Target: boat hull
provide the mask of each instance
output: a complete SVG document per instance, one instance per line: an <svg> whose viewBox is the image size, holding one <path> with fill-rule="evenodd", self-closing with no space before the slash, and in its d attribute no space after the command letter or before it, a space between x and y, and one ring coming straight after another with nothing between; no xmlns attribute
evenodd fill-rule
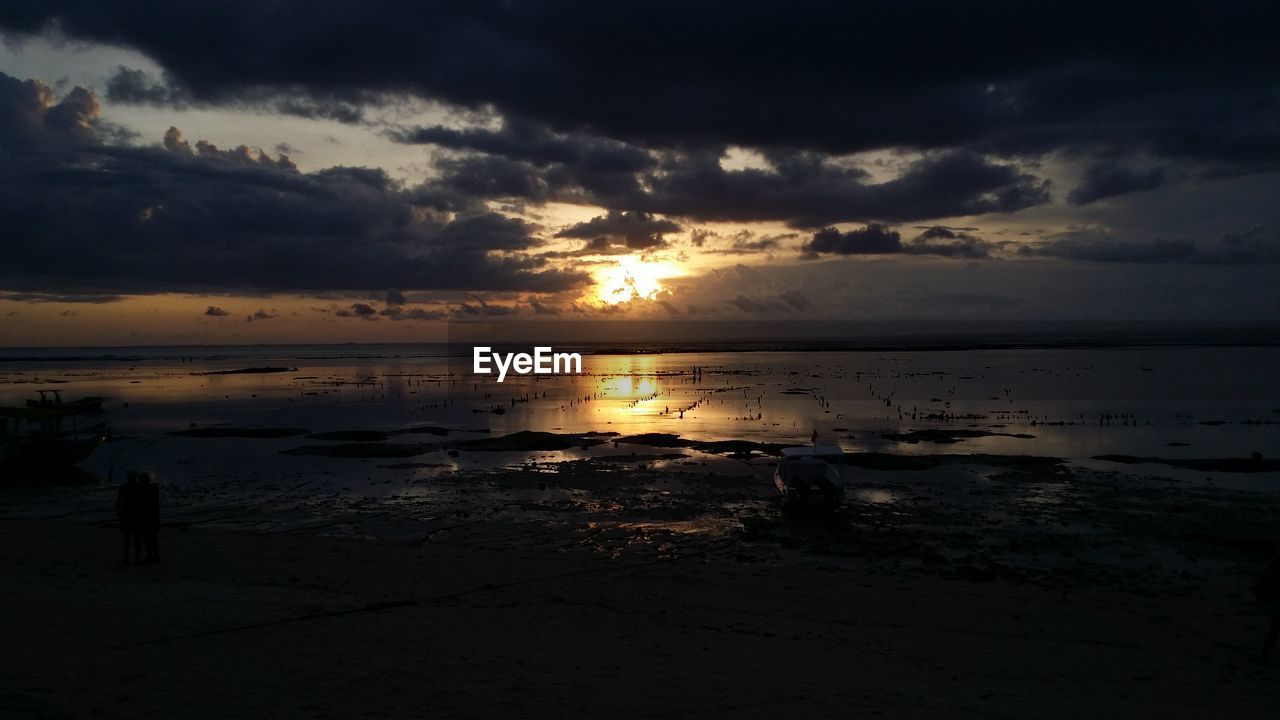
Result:
<svg viewBox="0 0 1280 720"><path fill-rule="evenodd" d="M6 473L26 472L62 468L74 465L90 457L97 448L107 440L106 430L97 433L91 438L78 439L56 438L26 438L5 448L5 452L0 461L0 465Z"/></svg>
<svg viewBox="0 0 1280 720"><path fill-rule="evenodd" d="M843 503L845 496L843 482L838 478L827 477L811 478L787 478L780 472L775 472L774 479L775 486L782 495L784 504L796 507L807 507L824 508L837 507Z"/></svg>

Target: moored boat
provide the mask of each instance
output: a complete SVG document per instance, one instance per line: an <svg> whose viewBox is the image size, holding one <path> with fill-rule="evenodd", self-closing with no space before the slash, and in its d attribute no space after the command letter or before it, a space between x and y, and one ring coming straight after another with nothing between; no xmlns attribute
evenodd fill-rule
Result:
<svg viewBox="0 0 1280 720"><path fill-rule="evenodd" d="M0 470L6 475L25 472L51 470L71 466L88 458L108 437L109 427L105 422L83 427L76 425L72 416L55 407L0 407ZM71 418L72 429L64 429L62 424Z"/></svg>
<svg viewBox="0 0 1280 720"><path fill-rule="evenodd" d="M843 502L845 492L843 450L837 446L814 446L806 447L791 447L782 449L782 458L775 469L774 484L782 494L785 505L797 507L836 508Z"/></svg>

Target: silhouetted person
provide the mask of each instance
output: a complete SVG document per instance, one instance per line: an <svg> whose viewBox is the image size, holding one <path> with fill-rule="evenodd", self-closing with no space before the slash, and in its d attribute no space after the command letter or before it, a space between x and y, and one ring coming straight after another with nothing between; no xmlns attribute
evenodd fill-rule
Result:
<svg viewBox="0 0 1280 720"><path fill-rule="evenodd" d="M115 508L120 527L122 539L122 562L127 565L130 561L130 543L134 545L134 556L136 561L141 562L143 553L143 537L139 530L139 521L141 508L140 487L137 474L132 472L127 474L127 480L119 486L115 503Z"/></svg>
<svg viewBox="0 0 1280 720"><path fill-rule="evenodd" d="M1277 553L1272 559L1256 587L1255 591L1259 605L1269 606L1271 613L1269 629L1264 641L1258 660L1265 662L1280 636L1280 553Z"/></svg>
<svg viewBox="0 0 1280 720"><path fill-rule="evenodd" d="M145 562L155 562L159 561L158 548L158 537L160 518L159 488L153 481L149 473L143 472L138 475L139 519L137 530L140 534L146 549L146 557Z"/></svg>

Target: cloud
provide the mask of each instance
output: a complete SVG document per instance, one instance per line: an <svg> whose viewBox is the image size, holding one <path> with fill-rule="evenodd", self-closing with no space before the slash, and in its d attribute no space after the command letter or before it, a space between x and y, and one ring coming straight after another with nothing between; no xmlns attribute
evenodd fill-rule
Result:
<svg viewBox="0 0 1280 720"><path fill-rule="evenodd" d="M88 90L77 86L60 101L54 102L54 90L42 81L29 79L25 81L0 73L0 140L4 141L5 156L25 148L32 150L59 143L76 144L95 140L94 124L100 111L100 105Z"/></svg>
<svg viewBox="0 0 1280 720"><path fill-rule="evenodd" d="M217 306L208 306L206 310L203 314L210 317L225 317L229 315L229 312Z"/></svg>
<svg viewBox="0 0 1280 720"><path fill-rule="evenodd" d="M1216 265L1280 264L1280 234L1274 228L1255 227L1244 231L1227 233L1215 240L1177 239L1136 239L1119 238L1104 230L1096 228L1081 228L1054 236L1041 243L1019 246L1018 254L1025 257L1049 257L1083 262L1137 264L1172 263Z"/></svg>
<svg viewBox="0 0 1280 720"><path fill-rule="evenodd" d="M589 184L573 173L494 156L471 156L443 161L438 186L474 199L519 198L537 202L556 201L594 204L632 213L652 213L704 221L739 222L780 221L798 229L848 221L905 221L1022 210L1050 201L1050 183L1007 163L995 163L968 151L929 154L911 163L895 178L875 183L866 171L807 152L771 151L769 168L724 169L724 148L703 151L668 153L653 171L592 177Z"/></svg>
<svg viewBox="0 0 1280 720"><path fill-rule="evenodd" d="M690 236L690 243L693 247L701 248L700 253L706 255L748 255L772 253L782 249L784 241L792 240L799 237L799 233L786 233L763 235L744 229L730 235L722 235L706 229L695 229Z"/></svg>
<svg viewBox="0 0 1280 720"><path fill-rule="evenodd" d="M375 94L356 90L345 92L343 98L327 92L319 94L276 89L266 86L240 88L232 98L224 98L222 102L203 100L193 95L167 77L164 81L154 78L145 71L118 65L105 83L106 98L113 103L143 105L179 110L206 109L222 105L243 109L258 110L312 119L325 119L351 124L365 122L364 105L380 106L387 100Z"/></svg>
<svg viewBox="0 0 1280 720"><path fill-rule="evenodd" d="M997 246L967 232L942 226L934 226L927 229L904 246L904 252L911 254L973 259L989 257Z"/></svg>
<svg viewBox="0 0 1280 720"><path fill-rule="evenodd" d="M1105 198L1154 189L1165 183L1166 177L1164 169L1159 167L1146 170L1139 170L1109 162L1091 164L1087 169L1079 185L1070 192L1067 197L1068 202L1074 205L1085 205Z"/></svg>
<svg viewBox="0 0 1280 720"><path fill-rule="evenodd" d="M453 313L457 317L504 317L518 314L517 306L493 305L480 300L476 304L462 303L455 307Z"/></svg>
<svg viewBox="0 0 1280 720"><path fill-rule="evenodd" d="M852 255L890 255L894 254L923 255L972 259L989 257L996 246L968 233L941 226L930 227L907 243L902 242L900 233L881 224L872 224L863 228L842 232L831 226L815 233L810 241L801 247L803 252L811 257L821 254Z"/></svg>
<svg viewBox="0 0 1280 720"><path fill-rule="evenodd" d="M260 308L260 309L251 314L246 317L245 321L250 322L274 319L278 316L277 315Z"/></svg>
<svg viewBox="0 0 1280 720"><path fill-rule="evenodd" d="M610 210L607 215L595 217L588 221L575 224L555 233L556 238L591 238L594 249L603 250L612 245L622 245L631 250L647 250L665 245L664 234L678 232L682 229L679 224L671 220L655 218L646 213Z"/></svg>
<svg viewBox="0 0 1280 720"><path fill-rule="evenodd" d="M804 252L820 254L861 255L892 254L901 253L903 249L900 234L880 224L872 224L863 228L845 232L841 232L832 226L815 232L810 242L803 246Z"/></svg>
<svg viewBox="0 0 1280 720"><path fill-rule="evenodd" d="M202 291L294 292L380 289L557 292L587 283L584 273L551 268L529 252L540 244L527 223L490 212L431 186L404 188L378 169L338 167L301 173L287 160L243 147L225 151L205 142L190 143L175 127L165 134L163 148L106 145L97 138L98 106L91 93L77 87L58 102L47 84L0 75L0 241L6 258L0 266L0 287L15 292L106 295Z"/></svg>
<svg viewBox="0 0 1280 720"><path fill-rule="evenodd" d="M113 102L165 106L181 109L189 103L184 94L154 79L145 71L124 66L118 66L108 78L105 85L106 97Z"/></svg>
<svg viewBox="0 0 1280 720"><path fill-rule="evenodd" d="M381 316L386 317L393 321L399 321L420 320L425 321L444 320L450 316L447 312L440 310L430 310L418 307L408 308L398 305L390 305L377 313Z"/></svg>
<svg viewBox="0 0 1280 720"><path fill-rule="evenodd" d="M376 308L366 303L353 303L349 308L336 311L335 315L339 317L358 317L367 320L375 321L378 320L379 312Z"/></svg>
<svg viewBox="0 0 1280 720"><path fill-rule="evenodd" d="M800 263L810 272L938 267L934 287L954 263L908 261L914 256L963 260L1053 258L1052 268L1102 262L1150 278L1177 264L1191 275L1275 263L1275 212L1263 207L1280 175L1280 109L1274 36L1280 9L1264 3L1160 4L1145 1L1092 8L1026 3L904 5L881 0L842 5L798 0L757 3L419 3L389 12L379 4L310 8L303 19L286 3L178 3L105 11L87 0L13 1L0 5L0 26L8 39L43 34L118 59L117 47L139 51L159 70L107 70L107 111L126 103L173 110L229 108L362 123L432 160L427 182L407 185L369 167L300 172L288 157L299 137L322 137L323 127L269 141L271 150L204 143L179 131L139 139L103 119L95 94L0 76L0 284L9 293L111 297L144 292L335 292L382 307L373 318L445 311L409 307L386 291L503 292L503 306L538 312L529 295L575 291L590 279L570 257L664 249L680 227L713 226L723 235L693 229L680 252L746 256L802 250L812 256L895 256L895 263ZM556 231L511 218L547 202L604 208L574 230L574 249L549 253L543 239ZM723 307L730 296L785 312L788 283L762 288L742 280L680 306ZM412 127L381 109L421 99L442 111ZM964 263L975 273L1001 264L1047 274L1051 262ZM1044 240L1022 244L997 240L1033 226ZM1254 173L1246 199L1221 178ZM719 224L762 223L755 236L736 235ZM1116 230L1057 232L1082 220ZM1135 33L1158 15L1161 33ZM919 40L903 46L900 28Z"/></svg>
<svg viewBox="0 0 1280 720"><path fill-rule="evenodd" d="M645 170L655 165L655 160L644 150L618 141L580 133L555 133L544 126L509 117L498 131L481 128L460 129L435 126L393 130L388 133L394 140L404 143L427 144L458 150L469 150L528 162L542 168L554 164L573 168L581 172L632 173Z"/></svg>
<svg viewBox="0 0 1280 720"><path fill-rule="evenodd" d="M535 315L552 316L559 316L563 312L561 308L543 303L535 299L531 299L528 303Z"/></svg>
<svg viewBox="0 0 1280 720"><path fill-rule="evenodd" d="M197 141L194 149L183 137L179 129L171 126L164 135L163 147L171 152L193 155L245 165L255 165L267 168L293 170L297 167L283 154L274 159L260 149L255 150L246 145L240 145L233 149L224 151L206 141Z"/></svg>
<svg viewBox="0 0 1280 720"><path fill-rule="evenodd" d="M1272 165L1280 158L1280 131L1276 127L1274 31L1280 11L1269 3L1178 4L1141 1L1082 10L1074 5L999 2L902 4L883 0L846 4L793 0L743 4L647 2L543 4L422 2L390 12L379 3L309 8L304 23L291 5L238 0L201 4L178 3L106 13L92 0L53 2L11 0L0 12L0 26L16 34L38 34L54 27L65 37L134 48L158 62L191 101L234 103L270 88L296 97L358 99L361 93L406 93L565 130L590 128L599 135L654 147L687 144L806 148L834 154L897 146L922 150L967 147L1026 154L1085 147L1145 148L1157 154L1242 165ZM1160 33L1134 33L1159 14ZM901 27L921 40L904 51Z"/></svg>

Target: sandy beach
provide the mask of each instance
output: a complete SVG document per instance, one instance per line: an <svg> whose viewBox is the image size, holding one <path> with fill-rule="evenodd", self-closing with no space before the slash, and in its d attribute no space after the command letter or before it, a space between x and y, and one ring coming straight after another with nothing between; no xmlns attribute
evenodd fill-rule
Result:
<svg viewBox="0 0 1280 720"><path fill-rule="evenodd" d="M816 717L849 716L976 717L1256 717L1280 707L1280 667L1249 662L1265 625L1262 613L1248 604L1182 596L1091 590L1047 590L1025 583L880 576L770 561L749 544L731 541L686 552L677 547L647 561L531 549L489 548L442 542L393 543L326 539L310 534L258 534L166 529L161 565L119 567L117 530L51 521L6 520L0 554L4 704L17 717L563 717L567 715L626 717Z"/></svg>

